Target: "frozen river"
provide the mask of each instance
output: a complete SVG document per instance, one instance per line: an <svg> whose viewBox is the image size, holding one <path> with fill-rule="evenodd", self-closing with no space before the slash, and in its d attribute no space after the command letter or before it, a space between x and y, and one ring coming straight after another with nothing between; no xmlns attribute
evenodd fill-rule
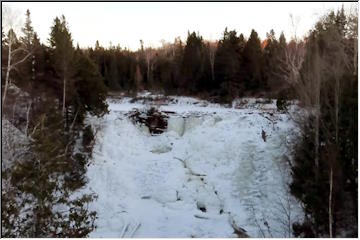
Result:
<svg viewBox="0 0 360 240"><path fill-rule="evenodd" d="M97 228L89 237L233 237L243 234L253 237L291 237L291 224L302 215L298 204L288 192L289 168L287 161L290 157L290 152L294 125L287 114L277 112L274 103L256 103L256 99L250 99L241 108L225 107L179 96L174 102L158 106L160 110L173 112L168 119L168 128L164 133L154 136L150 135L146 128L133 124L126 115L133 108L148 108L148 104L127 99L108 99L110 113L101 118L89 118L88 122L92 124L96 132L96 142L93 152L93 158L87 172L88 184L86 191L94 191L99 198L89 206L97 212L99 217L96 221Z"/></svg>

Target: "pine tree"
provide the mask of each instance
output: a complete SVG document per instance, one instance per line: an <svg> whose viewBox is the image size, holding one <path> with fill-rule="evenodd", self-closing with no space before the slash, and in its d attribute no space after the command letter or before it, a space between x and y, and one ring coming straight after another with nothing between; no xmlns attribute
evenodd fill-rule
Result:
<svg viewBox="0 0 360 240"><path fill-rule="evenodd" d="M26 13L26 19L24 27L22 29L23 37L20 37L20 41L26 51L31 54L26 60L24 64L21 66L22 78L25 83L24 84L28 86L28 91L31 92L33 87L33 84L35 80L36 72L35 66L36 62L36 55L35 51L40 47L40 41L37 36L37 35L32 26L32 24L29 10L27 10Z"/></svg>
<svg viewBox="0 0 360 240"><path fill-rule="evenodd" d="M22 32L24 36L20 38L20 40L24 45L30 52L33 46L34 39L34 35L35 33L33 29L31 20L30 16L30 12L27 8L26 15L25 25L22 29Z"/></svg>
<svg viewBox="0 0 360 240"><path fill-rule="evenodd" d="M205 45L203 41L202 37L194 32L190 33L189 31L184 52L182 66L182 71L184 79L184 83L182 85L183 88L188 90L191 92L195 92L200 87L201 89L204 83L201 81L204 81L206 77L204 77L206 72L210 70L210 66L206 68L206 62L209 66L210 62L205 60L209 57L205 54Z"/></svg>
<svg viewBox="0 0 360 240"><path fill-rule="evenodd" d="M243 78L244 80L243 69L243 60L242 55L244 48L245 44L245 40L243 36L237 37L237 34L235 30L229 32L226 27L224 33L223 38L219 41L218 48L216 52L214 68L215 68L215 72L216 88L220 88L220 93L221 99L227 101L231 101L235 97L242 95L244 90L244 85Z"/></svg>
<svg viewBox="0 0 360 240"><path fill-rule="evenodd" d="M107 90L100 74L97 67L93 61L87 56L79 49L75 51L74 57L76 61L75 64L76 70L77 70L74 76L75 81L74 86L76 90L76 96L72 105L75 106L75 112L77 112L79 120L83 118L84 114L87 112L97 116L101 116L107 112L106 96Z"/></svg>
<svg viewBox="0 0 360 240"><path fill-rule="evenodd" d="M266 40L266 44L263 50L263 65L262 72L264 80L272 89L273 90L280 90L281 88L281 82L277 80L279 78L275 71L279 63L280 64L279 58L281 53L280 52L280 48L279 43L276 38L275 36L275 32L271 29L270 32L266 34L267 36Z"/></svg>
<svg viewBox="0 0 360 240"><path fill-rule="evenodd" d="M53 57L54 65L56 72L58 76L62 81L62 87L63 91L62 98L62 108L63 116L65 116L67 109L67 98L66 100L67 93L71 88L74 69L73 68L73 58L74 50L72 42L71 34L69 31L65 17L63 15L60 20L57 16L54 20L53 27L52 25L51 30L49 42L53 52ZM67 124L67 121L64 123Z"/></svg>
<svg viewBox="0 0 360 240"><path fill-rule="evenodd" d="M246 74L245 81L247 89L252 90L257 90L266 88L266 83L263 78L262 73L263 58L260 40L256 31L252 30L249 38L245 46L244 51L244 62Z"/></svg>
<svg viewBox="0 0 360 240"><path fill-rule="evenodd" d="M71 200L69 194L85 185L85 180L84 176L87 159L80 154L73 156L73 151L76 135L71 135L63 131L63 119L59 110L47 99L43 108L46 109L41 115L40 128L37 128L33 136L33 141L30 146L31 154L27 159L17 162L11 171L9 179L17 197L15 203L20 203L17 207L22 214L18 214L7 210L8 215L4 215L5 219L12 220L12 216L15 218L14 223L20 222L17 228L4 229L7 236L28 237L86 237L94 228L95 212L90 212L86 206L94 197L93 195L83 195ZM6 200L11 201L8 197Z"/></svg>
<svg viewBox="0 0 360 240"><path fill-rule="evenodd" d="M284 48L286 47L286 40L285 36L283 32L281 32L279 39L279 45Z"/></svg>

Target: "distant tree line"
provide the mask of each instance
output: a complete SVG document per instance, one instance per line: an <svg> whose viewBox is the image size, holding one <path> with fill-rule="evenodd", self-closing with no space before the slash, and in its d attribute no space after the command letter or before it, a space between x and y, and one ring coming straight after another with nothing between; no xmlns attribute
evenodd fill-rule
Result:
<svg viewBox="0 0 360 240"><path fill-rule="evenodd" d="M111 90L137 91L145 89L162 91L168 94L184 94L202 96L216 101L227 102L237 97L246 96L263 96L270 91L276 93L286 87L286 82L279 80L279 71L278 66L285 57L285 52L287 45L283 32L278 40L273 30L268 33L266 38L262 43L254 29L247 40L242 34L238 35L235 30L231 31L225 30L221 40L214 42L206 41L196 32L189 33L184 44L179 37L175 39L174 43L163 43L163 46L156 49L150 47L145 49L141 40L141 49L132 52L119 46L112 46L106 49L100 46L98 40L94 48L90 48L85 51L97 65L107 87Z"/></svg>

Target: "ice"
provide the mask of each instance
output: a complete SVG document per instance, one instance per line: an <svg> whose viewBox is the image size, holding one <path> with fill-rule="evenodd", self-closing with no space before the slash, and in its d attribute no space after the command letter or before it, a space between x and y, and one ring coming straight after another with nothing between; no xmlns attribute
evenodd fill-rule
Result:
<svg viewBox="0 0 360 240"><path fill-rule="evenodd" d="M168 120L168 124L167 131L172 131L176 133L180 136L182 136L184 134L185 128L185 121L184 117L180 116L170 116L170 118Z"/></svg>
<svg viewBox="0 0 360 240"><path fill-rule="evenodd" d="M150 151L153 153L157 153L159 154L166 153L172 150L172 147L165 144L157 144L159 145L155 145L153 149Z"/></svg>
<svg viewBox="0 0 360 240"><path fill-rule="evenodd" d="M172 131L176 132L179 136L183 136L185 133L194 128L202 124L204 120L204 118L203 117L191 116L186 117L178 116L171 116L168 121L168 124L167 131Z"/></svg>
<svg viewBox="0 0 360 240"><path fill-rule="evenodd" d="M187 119L186 117L185 124L185 128L184 132L186 133L190 130L195 128L200 125L201 125L204 120L203 117L188 117Z"/></svg>
<svg viewBox="0 0 360 240"><path fill-rule="evenodd" d="M303 215L299 204L289 194L287 184L290 179L289 170L284 157L291 158L289 149L294 138L295 126L288 115L276 112L275 103L262 103L251 100L246 108L228 108L191 98L183 97L174 97L168 105L162 105L159 110L172 112L169 116L167 129L163 134L153 136L132 123L125 114L132 109L149 107L135 102L130 104L130 99L109 99L110 113L102 118L89 117L87 121L98 131L91 164L87 172L88 183L86 191L98 193L98 200L90 204L89 208L98 212L97 229L89 236L96 237L236 237L233 229L244 229L247 235L253 237L289 237L286 224L287 210L291 212L291 224ZM261 136L262 129L266 132L267 138L265 143ZM285 206L290 206L283 211L278 210Z"/></svg>

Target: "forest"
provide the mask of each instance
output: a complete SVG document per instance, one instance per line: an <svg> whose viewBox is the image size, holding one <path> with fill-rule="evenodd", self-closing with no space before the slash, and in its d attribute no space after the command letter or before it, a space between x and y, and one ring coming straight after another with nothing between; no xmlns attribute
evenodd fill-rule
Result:
<svg viewBox="0 0 360 240"><path fill-rule="evenodd" d="M1 237L87 237L96 227L97 213L87 206L98 198L96 194L75 194L87 184L86 172L92 158L96 133L86 121L88 115L102 117L109 113L107 98L120 93L134 97L137 93L145 90L165 95L188 96L227 106L235 100L247 97L275 99L278 112L286 112L290 101L296 101L303 110L293 117L300 132L294 151L294 156L290 164L292 180L289 186L292 195L300 202L304 212L304 218L291 226L294 237L358 237L358 95L358 15L341 9L322 15L304 39L295 36L287 40L282 32L277 39L274 30L269 30L265 39L260 39L255 29L246 34L225 28L221 39L214 41L204 40L199 32L188 32L186 42L177 37L173 42L163 42L160 48L147 47L139 38L139 49L135 51L117 46L102 47L98 40L91 48L80 48L71 34L71 25L64 16L54 17L49 38L41 42L32 24L30 11L25 12L26 20L18 33L3 20L2 35L2 158Z"/></svg>

